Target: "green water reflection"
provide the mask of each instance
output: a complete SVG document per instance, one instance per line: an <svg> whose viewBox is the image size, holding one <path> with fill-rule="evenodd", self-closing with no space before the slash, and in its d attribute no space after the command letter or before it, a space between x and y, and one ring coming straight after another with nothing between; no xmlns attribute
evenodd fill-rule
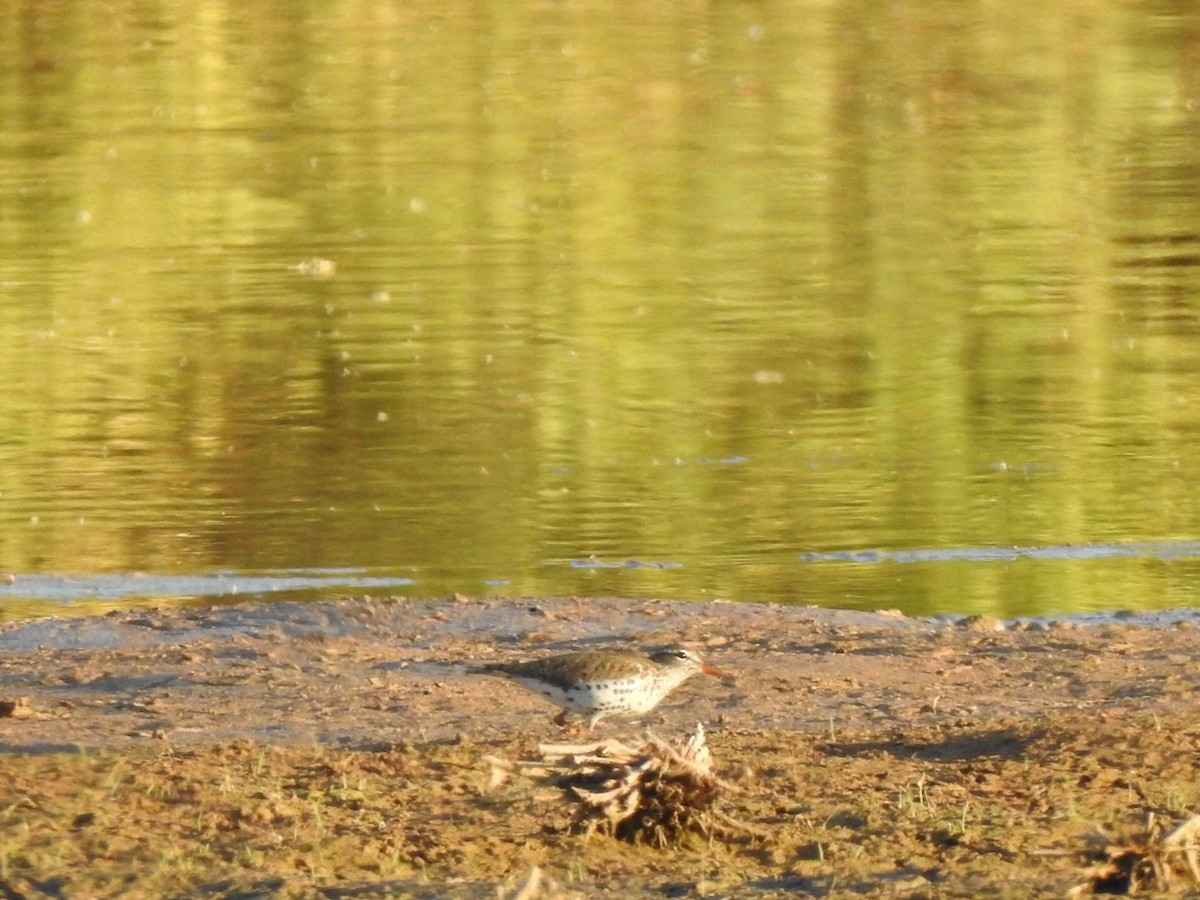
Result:
<svg viewBox="0 0 1200 900"><path fill-rule="evenodd" d="M1200 235L1200 10L1181 3L1001 3L601 4L117 3L10 2L0 41L0 568L13 572L194 572L336 566L414 577L414 592L606 593L994 613L1196 604L1194 561L1127 559L819 566L801 564L803 551L1187 539L1200 537ZM575 568L590 557L671 563L671 567Z"/></svg>

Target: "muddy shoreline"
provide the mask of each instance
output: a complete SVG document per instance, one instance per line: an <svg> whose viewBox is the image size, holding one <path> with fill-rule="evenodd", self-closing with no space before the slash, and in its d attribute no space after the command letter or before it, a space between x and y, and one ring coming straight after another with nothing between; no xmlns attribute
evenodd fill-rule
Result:
<svg viewBox="0 0 1200 900"><path fill-rule="evenodd" d="M1196 625L1013 623L912 619L889 614L743 604L463 597L439 599L354 600L131 612L92 618L16 623L0 628L0 700L21 705L0 720L0 757L10 774L0 825L12 838L0 851L0 883L11 895L248 896L513 896L536 866L544 876L537 896L1037 896L1060 896L1081 878L1089 836L1098 826L1134 835L1150 813L1167 822L1199 810ZM568 806L545 785L521 776L491 787L485 757L524 759L543 741L562 739L546 703L512 685L465 674L467 664L612 644L644 645L684 641L739 677L734 684L694 678L643 722L601 725L598 732L632 739L644 726L671 737L704 722L718 768L742 787L725 802L759 837L663 853L567 834Z"/></svg>

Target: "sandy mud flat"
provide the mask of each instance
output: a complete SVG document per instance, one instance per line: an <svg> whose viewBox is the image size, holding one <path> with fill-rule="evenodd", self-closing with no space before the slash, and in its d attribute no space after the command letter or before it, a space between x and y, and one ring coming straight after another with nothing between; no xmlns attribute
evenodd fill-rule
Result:
<svg viewBox="0 0 1200 900"><path fill-rule="evenodd" d="M460 597L443 599L345 600L145 611L10 624L0 629L0 891L3 897L615 897L1060 897L1084 881L1099 849L1141 848L1149 825L1166 830L1200 810L1200 751L1195 623L1120 617L1095 625L909 619L898 615L747 604ZM729 785L719 809L746 829L661 850L571 833L572 802L531 769L497 777L496 762L536 759L539 743L579 738L552 725L553 707L505 681L465 674L469 664L614 644L639 646L686 641L738 680L692 679L642 723L602 722L596 734L634 741L644 728L673 740L704 722L716 769ZM1158 890L1183 893L1195 887L1181 862Z"/></svg>

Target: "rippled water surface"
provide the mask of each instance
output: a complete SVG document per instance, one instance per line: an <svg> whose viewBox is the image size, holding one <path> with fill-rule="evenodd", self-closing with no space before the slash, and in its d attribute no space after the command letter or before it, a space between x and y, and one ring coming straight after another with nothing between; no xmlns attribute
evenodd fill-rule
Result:
<svg viewBox="0 0 1200 900"><path fill-rule="evenodd" d="M197 598L353 593L574 593L772 601L1004 615L1197 605L1200 553L1200 14L1185 4L1126 2L1078 5L808 2L792 4L568 4L126 3L13 3L0 34L0 566L0 619Z"/></svg>

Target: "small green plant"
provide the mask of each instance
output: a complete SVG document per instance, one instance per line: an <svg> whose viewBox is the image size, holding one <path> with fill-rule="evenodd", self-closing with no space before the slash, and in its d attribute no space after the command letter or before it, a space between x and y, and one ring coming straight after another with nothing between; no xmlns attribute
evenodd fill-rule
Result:
<svg viewBox="0 0 1200 900"><path fill-rule="evenodd" d="M970 806L970 800L964 801L958 822L958 829L960 834L966 834L967 830L967 819Z"/></svg>
<svg viewBox="0 0 1200 900"><path fill-rule="evenodd" d="M901 787L898 793L896 806L899 810L909 812L916 810L927 812L932 811L932 805L925 788L925 776L923 773L916 781Z"/></svg>
<svg viewBox="0 0 1200 900"><path fill-rule="evenodd" d="M587 880L587 870L580 857L574 856L568 860L566 867L566 876L569 883L581 883Z"/></svg>

